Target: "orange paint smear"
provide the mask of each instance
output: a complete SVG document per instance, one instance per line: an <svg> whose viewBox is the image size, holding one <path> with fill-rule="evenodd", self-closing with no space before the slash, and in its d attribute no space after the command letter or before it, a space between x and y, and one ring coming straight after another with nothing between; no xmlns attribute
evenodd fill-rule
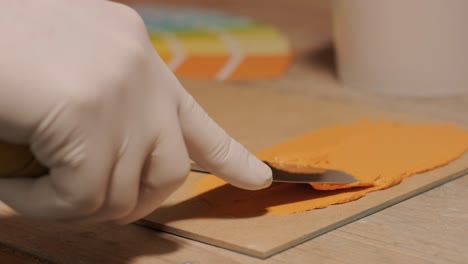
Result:
<svg viewBox="0 0 468 264"><path fill-rule="evenodd" d="M354 124L346 125L337 125L320 129L299 137L271 147L256 154L259 158L268 162L276 168L293 172L305 172L314 168L326 168L342 170L351 174L358 180L354 184L313 184L308 193L304 193L304 185L298 184L276 184L266 190L254 192L242 192L246 195L230 198L205 195L217 188L222 188L226 183L211 175L204 178L195 184L197 194L204 194L206 200L215 208L234 216L264 207L266 214L281 215L286 215L348 202L358 199L371 192L388 188L397 184L407 177L443 166L460 157L468 150L468 131L453 125L445 124L407 124L391 122L383 122L363 121ZM300 198L295 194L301 193Z"/></svg>

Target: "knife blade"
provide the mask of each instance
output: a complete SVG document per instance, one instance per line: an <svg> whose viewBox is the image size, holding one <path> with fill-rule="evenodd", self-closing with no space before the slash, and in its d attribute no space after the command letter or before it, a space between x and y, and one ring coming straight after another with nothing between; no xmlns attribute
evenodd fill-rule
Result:
<svg viewBox="0 0 468 264"><path fill-rule="evenodd" d="M347 184L356 182L356 179L350 174L339 170L335 170L331 169L325 170L319 169L322 171L319 173L293 173L277 169L266 162L263 162L272 169L273 176L273 181L276 182L299 183L316 183L339 184ZM199 165L195 163L191 163L191 171L208 174L211 173Z"/></svg>

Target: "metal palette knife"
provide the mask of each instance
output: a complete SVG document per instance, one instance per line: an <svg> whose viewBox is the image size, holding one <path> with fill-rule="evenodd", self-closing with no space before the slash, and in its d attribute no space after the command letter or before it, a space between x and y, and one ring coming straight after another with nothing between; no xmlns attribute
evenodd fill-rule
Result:
<svg viewBox="0 0 468 264"><path fill-rule="evenodd" d="M326 170L323 169L317 170L321 172L313 173L294 173L281 170L275 168L265 161L264 163L270 167L273 173L273 181L276 182L301 183L317 183L340 184L347 184L356 182L356 179L351 175L343 171L330 169ZM191 163L191 170L196 172L205 173L209 174L210 172L206 170L202 167L195 163Z"/></svg>

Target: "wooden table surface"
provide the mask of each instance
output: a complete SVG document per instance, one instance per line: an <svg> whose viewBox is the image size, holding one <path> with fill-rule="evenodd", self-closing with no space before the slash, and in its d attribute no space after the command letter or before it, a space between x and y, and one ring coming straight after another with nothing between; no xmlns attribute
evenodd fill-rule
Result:
<svg viewBox="0 0 468 264"><path fill-rule="evenodd" d="M158 232L134 225L122 226L72 227L64 225L37 222L15 216L4 206L0 204L0 263L162 263L293 263L414 263L468 263L468 183L468 177L463 177L333 231L265 260L257 259L172 235ZM198 0L165 0L172 3L222 8L237 14L247 15L277 26L289 36L298 55L296 62L286 76L280 80L229 84L241 87L264 87L285 92L372 105L391 110L405 111L409 114L424 114L436 116L452 122L468 125L468 95L434 99L417 99L388 97L343 86L336 81L330 35L330 1L308 0L270 1L266 0ZM182 81L187 86L194 85L219 86L224 84L196 81Z"/></svg>

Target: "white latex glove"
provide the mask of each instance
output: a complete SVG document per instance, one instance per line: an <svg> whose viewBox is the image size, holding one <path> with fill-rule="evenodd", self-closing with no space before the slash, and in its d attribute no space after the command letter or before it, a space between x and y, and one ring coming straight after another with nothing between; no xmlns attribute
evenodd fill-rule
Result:
<svg viewBox="0 0 468 264"><path fill-rule="evenodd" d="M235 186L247 189L265 188L271 184L271 171L238 143L228 136L201 108L185 90L154 51L141 18L131 9L123 5L106 1L90 0L5 0L0 2L0 134L0 140L30 145L38 160L51 169L50 174L37 179L0 179L0 199L22 214L50 219L86 221L103 221L110 220L125 223L141 218L155 209L183 182L189 170L189 157Z"/></svg>

